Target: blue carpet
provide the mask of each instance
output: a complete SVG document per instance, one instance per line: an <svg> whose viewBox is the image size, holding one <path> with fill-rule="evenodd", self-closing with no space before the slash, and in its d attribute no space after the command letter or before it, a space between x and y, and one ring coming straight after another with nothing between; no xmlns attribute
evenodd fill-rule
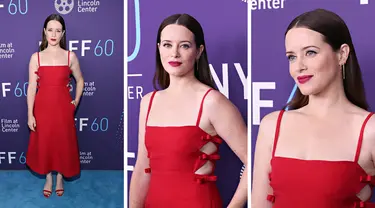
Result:
<svg viewBox="0 0 375 208"><path fill-rule="evenodd" d="M65 191L63 196L59 197L54 193L48 198L44 198L42 191L46 179L37 177L28 171L15 171L0 171L0 207L3 208L123 208L124 206L123 171L90 171L92 170L81 171L80 178L72 181L68 181L64 180L64 187ZM53 175L53 179L54 183L53 188L53 192L55 189L55 181L56 175Z"/></svg>

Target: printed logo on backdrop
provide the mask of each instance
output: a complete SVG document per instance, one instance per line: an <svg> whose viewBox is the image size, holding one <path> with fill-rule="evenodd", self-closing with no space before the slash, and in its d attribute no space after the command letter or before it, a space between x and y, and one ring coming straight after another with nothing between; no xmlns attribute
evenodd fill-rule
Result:
<svg viewBox="0 0 375 208"><path fill-rule="evenodd" d="M100 5L100 0L77 0L77 4L75 6L74 1L75 0L55 0L54 4L55 6L56 11L63 15L69 14L74 8L78 9L76 11L80 13L92 13L97 12L97 10Z"/></svg>
<svg viewBox="0 0 375 208"><path fill-rule="evenodd" d="M94 81L90 81L90 82L85 81L84 84L83 92L82 96L89 97L95 96L94 95L96 91L95 83ZM69 92L73 92L74 88L72 84L71 83L70 81L69 86Z"/></svg>
<svg viewBox="0 0 375 208"><path fill-rule="evenodd" d="M0 165L5 164L12 164L16 163L25 164L26 162L26 156L24 152L21 152L19 155L18 153L14 151L15 152L0 152Z"/></svg>
<svg viewBox="0 0 375 208"><path fill-rule="evenodd" d="M134 3L135 9L134 7L135 13L135 30L136 36L135 47L133 51L129 57L128 55L128 62L130 62L136 58L139 52L140 48L141 39L141 35L140 16L140 9L139 0L135 0Z"/></svg>
<svg viewBox="0 0 375 208"><path fill-rule="evenodd" d="M83 96L94 96L94 94L96 91L95 82L93 81L89 81L91 82L84 82L84 89Z"/></svg>
<svg viewBox="0 0 375 208"><path fill-rule="evenodd" d="M141 34L140 13L140 7L139 0L134 0L135 23L135 26L134 30L136 35L135 44L133 51L130 56L127 57L127 61L128 63L132 61L136 58L139 53L141 45ZM143 96L143 86L137 85L139 86L128 86L127 92L128 100L140 100ZM140 73L128 73L127 76L130 77L135 77L135 78L144 76ZM128 158L133 158L135 157L134 153L130 152L128 152ZM133 168L132 167L128 167L128 170Z"/></svg>
<svg viewBox="0 0 375 208"><path fill-rule="evenodd" d="M8 42L2 43L0 41L0 59L12 59L14 54L15 54L15 49L13 48L13 44L12 42Z"/></svg>
<svg viewBox="0 0 375 208"><path fill-rule="evenodd" d="M83 164L90 164L93 159L94 159L92 153L93 152L84 152L80 151L80 163Z"/></svg>
<svg viewBox="0 0 375 208"><path fill-rule="evenodd" d="M13 96L18 98L27 96L27 92L28 82L18 82L14 83L8 82L4 82L0 83L1 88L0 89L0 98L12 97Z"/></svg>
<svg viewBox="0 0 375 208"><path fill-rule="evenodd" d="M79 118L75 118L75 126L77 127L77 131L82 132L82 131L101 132L107 132L109 128L109 119L106 117L90 117L92 118L86 117L81 117Z"/></svg>
<svg viewBox="0 0 375 208"><path fill-rule="evenodd" d="M11 119L1 118L0 120L1 128L1 132L8 133L17 133L20 127L20 125L18 119Z"/></svg>
<svg viewBox="0 0 375 208"><path fill-rule="evenodd" d="M74 6L74 1L72 0L55 0L55 5L54 3L56 11L59 12L59 13L64 15L69 13L73 10Z"/></svg>
<svg viewBox="0 0 375 208"><path fill-rule="evenodd" d="M282 9L286 6L285 5L286 0L241 0L241 1L246 3L251 4L251 10L258 10L275 9ZM361 5L365 5L369 4L369 0L359 0L359 1Z"/></svg>
<svg viewBox="0 0 375 208"><path fill-rule="evenodd" d="M11 15L16 15L20 14L22 15L26 15L28 11L28 0L8 0L9 2L8 7L7 5L8 13ZM5 0L0 0L0 12L1 10L1 9L6 8L6 5L4 4Z"/></svg>
<svg viewBox="0 0 375 208"><path fill-rule="evenodd" d="M275 9L282 9L286 6L285 5L286 0L240 0L243 2L247 3L251 5L251 10L258 10Z"/></svg>

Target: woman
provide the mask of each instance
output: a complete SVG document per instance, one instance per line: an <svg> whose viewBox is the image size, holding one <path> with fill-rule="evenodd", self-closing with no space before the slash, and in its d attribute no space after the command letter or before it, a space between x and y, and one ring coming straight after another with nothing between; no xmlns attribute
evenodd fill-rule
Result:
<svg viewBox="0 0 375 208"><path fill-rule="evenodd" d="M215 160L219 159L218 148L223 139L233 150L245 165L247 163L247 129L237 108L224 96L219 92L213 89L214 85L210 72L205 44L203 31L200 24L192 17L186 14L176 14L165 19L159 27L157 38L156 60L157 66L154 78L154 86L158 85L163 89L149 93L143 97L140 106L138 155L132 177L130 188L130 208L151 207L206 208L223 208L222 202L215 183L217 178L214 174ZM246 169L237 190L228 207L243 207L247 198L247 171Z"/></svg>
<svg viewBox="0 0 375 208"><path fill-rule="evenodd" d="M349 31L343 20L333 12L321 9L317 9L303 14L295 18L290 24L286 32L285 39L286 55L289 61L289 73L298 85L298 89L292 101L287 104L288 111L283 110L271 113L263 118L260 125L255 152L252 198L252 207L259 208L273 207L282 208L296 207L313 208L335 208L374 207L369 202L375 171L374 161L375 157L375 118L368 110L359 64Z"/></svg>
<svg viewBox="0 0 375 208"><path fill-rule="evenodd" d="M27 154L27 165L35 172L42 175L46 175L46 180L43 191L44 196L48 198L52 193L52 171L58 172L56 179L56 187L55 191L58 196L62 196L64 192L63 183L63 177L72 177L78 175L80 171L79 153L74 118L74 112L79 103L82 94L84 81L80 69L79 63L75 53L66 50L66 31L64 19L60 15L52 14L45 21L42 36L42 42L40 46L40 52L34 53L31 57L29 65L29 84L27 94L28 116L28 125L31 130L30 139ZM77 83L75 100L72 100L69 90L70 75L73 75Z"/></svg>

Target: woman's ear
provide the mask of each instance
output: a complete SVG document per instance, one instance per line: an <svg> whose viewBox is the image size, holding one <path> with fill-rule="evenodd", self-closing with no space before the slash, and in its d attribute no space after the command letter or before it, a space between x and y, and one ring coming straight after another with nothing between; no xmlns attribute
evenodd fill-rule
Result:
<svg viewBox="0 0 375 208"><path fill-rule="evenodd" d="M340 47L338 55L339 65L342 65L346 63L350 53L350 47L346 44L344 44Z"/></svg>
<svg viewBox="0 0 375 208"><path fill-rule="evenodd" d="M201 45L200 46L198 49L198 53L196 59L196 60L200 60L198 59L200 58L202 53L203 53L204 49L204 47L205 46Z"/></svg>

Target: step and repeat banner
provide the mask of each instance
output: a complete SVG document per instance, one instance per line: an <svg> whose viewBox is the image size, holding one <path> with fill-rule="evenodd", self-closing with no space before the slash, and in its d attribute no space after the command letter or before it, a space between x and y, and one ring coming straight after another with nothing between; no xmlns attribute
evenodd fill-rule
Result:
<svg viewBox="0 0 375 208"><path fill-rule="evenodd" d="M245 90L247 73L247 7L245 3L240 0L225 0L221 1L209 0L205 1L197 0L183 1L167 0L151 1L129 0L128 5L128 102L129 109L128 112L128 151L127 155L128 161L128 171L129 185L132 172L137 156L139 104L142 96L154 90L152 86L152 80L155 70L155 52L157 31L160 24L164 18L176 13L188 13L197 19L201 24L205 33L206 47L212 74L219 90L226 96L237 106L241 113L246 123L247 119L247 91ZM221 159L218 162L217 171L214 173L219 177L217 182L224 204L228 204L236 189L240 178L241 173L242 163L224 142L220 148Z"/></svg>
<svg viewBox="0 0 375 208"><path fill-rule="evenodd" d="M375 73L373 61L374 57L372 53L375 46L375 27L371 27L375 19L375 2L370 0L306 0L302 1L298 0L279 0L261 1L250 1L252 9L252 77L253 86L252 129L252 156L254 156L254 151L260 120L267 114L273 111L281 110L282 108L292 97L296 88L294 82L289 74L289 64L285 54L285 38L284 34L290 22L297 16L305 12L319 8L330 10L341 16L348 26L351 33L354 45L361 68L369 104L374 110L375 104L375 95L371 91L375 87L374 83ZM275 6L274 2L279 2L280 5Z"/></svg>
<svg viewBox="0 0 375 208"><path fill-rule="evenodd" d="M25 169L25 159L29 138L29 130L27 124L27 104L26 100L28 81L28 66L31 55L38 51L38 47L42 37L43 25L45 20L50 14L55 13L62 15L66 24L67 46L70 51L74 51L78 57L85 82L83 95L75 116L80 152L81 169L123 169L123 53L123 1L83 0L0 0L0 17L1 21L0 46L0 170L19 169ZM73 79L71 89L71 96L75 98L75 82ZM52 116L50 122L54 122Z"/></svg>

